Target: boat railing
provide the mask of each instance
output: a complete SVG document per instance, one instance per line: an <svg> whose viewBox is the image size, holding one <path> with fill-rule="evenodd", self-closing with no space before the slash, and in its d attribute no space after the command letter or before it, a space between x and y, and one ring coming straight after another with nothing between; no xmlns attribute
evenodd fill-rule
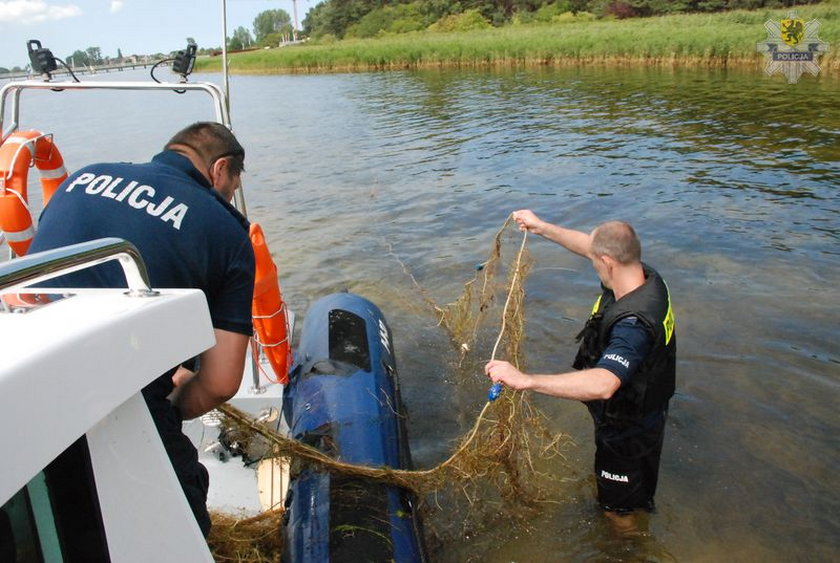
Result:
<svg viewBox="0 0 840 563"><path fill-rule="evenodd" d="M3 133L3 140L18 128L20 113L20 98L23 91L28 90L72 91L93 90L132 90L136 91L201 92L208 94L211 98L216 121L230 127L230 119L224 95L217 85L205 82L191 83L183 83L124 81L84 81L76 82L68 81L54 82L32 80L11 82L3 86L0 90L0 129ZM7 110L10 114L10 123L6 123Z"/></svg>
<svg viewBox="0 0 840 563"><path fill-rule="evenodd" d="M159 294L150 287L147 271L142 257L136 247L128 241L117 238L104 238L31 254L0 264L0 292L9 293L64 275L101 264L116 259L122 267L128 286L127 294L134 297L147 297Z"/></svg>
<svg viewBox="0 0 840 563"><path fill-rule="evenodd" d="M63 92L76 91L93 91L98 90L127 91L170 92L182 94L189 92L206 93L210 98L215 121L231 128L230 114L226 96L218 85L207 82L186 83L125 81L60 81L56 82L50 81L27 80L11 82L0 88L0 131L3 135L0 144L19 128L21 109L21 94L26 90ZM246 214L246 210L243 189L238 189L235 194L233 203L241 213Z"/></svg>

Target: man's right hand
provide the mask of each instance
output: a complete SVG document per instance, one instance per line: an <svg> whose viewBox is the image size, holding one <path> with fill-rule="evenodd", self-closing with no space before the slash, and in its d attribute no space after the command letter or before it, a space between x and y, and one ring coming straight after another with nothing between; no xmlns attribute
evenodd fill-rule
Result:
<svg viewBox="0 0 840 563"><path fill-rule="evenodd" d="M199 371L193 376L181 381L170 397L170 399L179 409L185 421L204 414L217 407L235 395L240 386L249 339L248 335L214 328L216 344L201 354Z"/></svg>
<svg viewBox="0 0 840 563"><path fill-rule="evenodd" d="M534 212L528 209L524 209L513 212L513 218L518 225L521 231L528 231L538 235L541 234L539 227L543 222Z"/></svg>

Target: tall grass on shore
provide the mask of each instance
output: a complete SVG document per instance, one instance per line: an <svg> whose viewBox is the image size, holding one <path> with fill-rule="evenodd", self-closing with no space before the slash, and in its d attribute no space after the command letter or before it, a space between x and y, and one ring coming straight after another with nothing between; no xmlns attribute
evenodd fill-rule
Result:
<svg viewBox="0 0 840 563"><path fill-rule="evenodd" d="M319 72L433 67L437 66L558 65L588 62L700 66L762 65L765 57L756 51L756 44L768 38L763 24L770 19L780 20L788 15L786 9L706 14L687 14L620 20L594 20L569 15L561 22L549 24L513 25L485 30L449 33L417 32L370 39L353 39L324 44L308 44L237 54L230 57L230 71L242 73ZM819 38L831 44L831 51L820 58L820 67L827 72L840 70L840 0L830 0L821 4L797 8L797 15L806 20L817 19L821 24ZM220 68L221 60L216 59L199 59L198 69L211 71Z"/></svg>

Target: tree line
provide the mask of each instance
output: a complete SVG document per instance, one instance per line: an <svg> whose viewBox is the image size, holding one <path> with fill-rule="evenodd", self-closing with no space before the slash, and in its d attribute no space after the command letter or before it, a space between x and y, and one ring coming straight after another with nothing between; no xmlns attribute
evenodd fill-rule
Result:
<svg viewBox="0 0 840 563"><path fill-rule="evenodd" d="M289 14L282 9L261 11L253 20L253 33L248 29L242 26L235 29L231 36L227 38L227 47L231 50L239 50L254 47L275 46L282 41L292 39L295 35ZM119 48L115 57L104 55L100 47L93 46L85 49L77 49L71 54L64 57L63 61L72 68L96 66L125 62L129 57L125 57ZM176 56L177 50L167 54L159 53L139 55L144 61L155 61ZM215 55L221 51L221 47L200 47L196 53L200 55ZM28 72L30 65L24 67L16 66L10 69L0 67L0 74L12 72ZM186 37L186 43L196 43L192 37Z"/></svg>
<svg viewBox="0 0 840 563"><path fill-rule="evenodd" d="M231 50L238 50L256 47L276 46L282 42L292 40L296 35L292 25L290 16L284 9L262 11L256 16L253 22L253 36L250 30L242 26L237 27L230 38L228 38L227 47Z"/></svg>
<svg viewBox="0 0 840 563"><path fill-rule="evenodd" d="M571 14L597 18L629 18L693 12L715 12L739 9L769 9L789 7L798 4L816 4L821 0L324 0L310 9L303 21L302 35L316 39L356 37L361 38L423 30L458 31L517 23L530 23L563 21ZM264 10L254 18L251 30L239 25L227 39L227 48L234 51L252 48L273 46L297 38L290 16L284 9ZM123 62L124 58L119 48L116 58L103 56L100 47L89 47L84 50L77 50L64 59L68 64L77 67ZM197 54L218 54L220 47L200 47ZM159 53L143 57L154 61L175 55L174 51L167 55ZM14 66L13 73L23 70ZM0 67L0 73L8 70Z"/></svg>
<svg viewBox="0 0 840 563"><path fill-rule="evenodd" d="M798 4L819 3L820 0L326 0L311 8L302 23L304 35L314 38L374 37L381 34L409 32L432 28L464 30L484 26L500 26L512 23L552 22L572 14L586 13L594 18L628 18L692 12L715 12L738 9L780 8Z"/></svg>

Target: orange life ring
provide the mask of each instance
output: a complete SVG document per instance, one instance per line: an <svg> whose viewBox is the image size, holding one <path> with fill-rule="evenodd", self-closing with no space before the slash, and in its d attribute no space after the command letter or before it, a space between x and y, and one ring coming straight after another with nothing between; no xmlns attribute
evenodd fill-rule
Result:
<svg viewBox="0 0 840 563"><path fill-rule="evenodd" d="M50 135L45 135L38 131L16 131L0 145L0 228L3 232L8 243L17 256L23 256L28 250L35 232L28 204L27 185L29 168L33 162L40 172L43 197L43 204L46 205L58 187L68 176L62 157Z"/></svg>
<svg viewBox="0 0 840 563"><path fill-rule="evenodd" d="M255 333L255 338L269 361L279 383L285 384L289 383L289 371L291 364L291 351L286 307L278 284L277 269L267 246L262 229L258 223L251 223L249 234L254 251L256 263L255 284L252 305L252 314Z"/></svg>

